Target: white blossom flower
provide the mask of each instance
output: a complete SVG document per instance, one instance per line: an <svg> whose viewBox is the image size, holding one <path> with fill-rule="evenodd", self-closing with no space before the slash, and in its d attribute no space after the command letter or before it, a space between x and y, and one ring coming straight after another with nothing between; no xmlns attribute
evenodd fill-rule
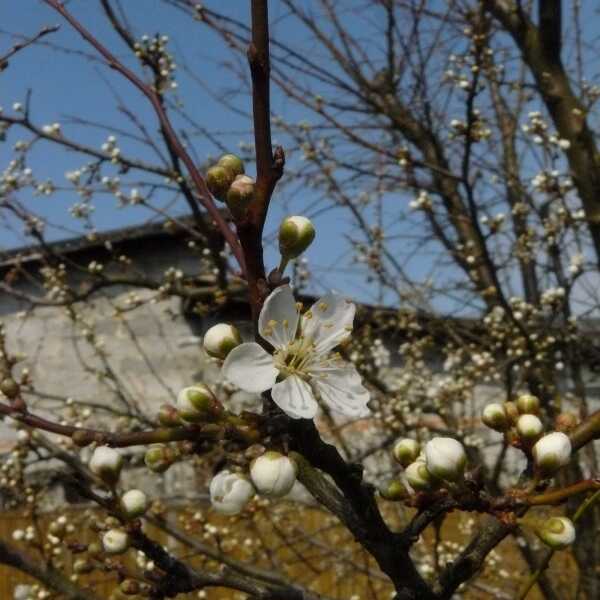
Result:
<svg viewBox="0 0 600 600"><path fill-rule="evenodd" d="M576 534L573 523L568 517L551 517L536 532L540 539L549 547L556 550L561 550L572 544L575 540Z"/></svg>
<svg viewBox="0 0 600 600"><path fill-rule="evenodd" d="M284 455L274 451L267 451L252 462L250 469L250 476L254 485L260 494L267 496L278 497L284 496L290 492L296 480L297 470L297 466L291 459Z"/></svg>
<svg viewBox="0 0 600 600"><path fill-rule="evenodd" d="M209 488L211 503L214 509L218 512L228 515L233 515L239 513L247 502L253 497L255 491L252 485L246 477L237 473L233 473L227 470L223 470L212 478Z"/></svg>
<svg viewBox="0 0 600 600"><path fill-rule="evenodd" d="M426 463L427 469L433 476L446 481L456 481L461 478L466 464L467 457L463 445L458 441L452 438L446 437L436 437L427 443L424 450L426 459Z"/></svg>
<svg viewBox="0 0 600 600"><path fill-rule="evenodd" d="M230 351L223 365L223 375L242 390L253 393L260 393L272 388L272 398L281 409L293 418L314 418L318 408L316 397L323 400L334 409L349 416L365 416L368 412L369 392L363 387L360 376L353 365L341 359L340 355L330 351L350 336L355 312L354 304L335 294L329 294L320 299L301 317L290 286L280 286L266 300L260 313L258 326L260 335L275 348L273 354L267 353L258 343L244 343Z"/></svg>
<svg viewBox="0 0 600 600"><path fill-rule="evenodd" d="M554 432L542 437L534 446L532 452L536 466L541 473L545 475L549 475L568 463L570 459L572 448L570 440L568 436L561 432Z"/></svg>

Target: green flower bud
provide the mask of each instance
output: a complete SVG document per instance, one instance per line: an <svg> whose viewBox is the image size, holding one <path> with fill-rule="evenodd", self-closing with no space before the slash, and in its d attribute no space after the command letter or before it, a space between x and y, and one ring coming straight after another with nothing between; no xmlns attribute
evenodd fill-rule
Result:
<svg viewBox="0 0 600 600"><path fill-rule="evenodd" d="M436 488L439 482L429 471L424 460L418 460L408 465L405 471L406 478L411 487L416 491L430 491Z"/></svg>
<svg viewBox="0 0 600 600"><path fill-rule="evenodd" d="M537 414L539 410L540 406L540 401L536 396L529 394L522 394L517 398L516 405L518 410L520 414Z"/></svg>
<svg viewBox="0 0 600 600"><path fill-rule="evenodd" d="M182 425L181 421L180 416L177 410L174 406L167 404L163 404L159 407L158 416L158 422L165 427L176 427Z"/></svg>
<svg viewBox="0 0 600 600"><path fill-rule="evenodd" d="M284 219L281 224L279 230L279 247L280 253L285 260L290 260L296 258L307 249L315 238L315 229L311 221L305 217L301 216L291 216Z"/></svg>
<svg viewBox="0 0 600 600"><path fill-rule="evenodd" d="M227 196L228 191L235 178L234 172L228 168L218 165L209 168L206 174L206 181L209 191L219 200L224 202Z"/></svg>
<svg viewBox="0 0 600 600"><path fill-rule="evenodd" d="M198 384L193 386L182 389L179 393L177 399L177 410L182 419L189 422L196 422L217 419L223 412L223 407L210 390L210 389L202 384Z"/></svg>
<svg viewBox="0 0 600 600"><path fill-rule="evenodd" d="M226 202L229 209L234 218L242 220L245 216L248 208L254 198L255 188L255 183L253 179L246 175L238 175L231 185L227 193Z"/></svg>
<svg viewBox="0 0 600 600"><path fill-rule="evenodd" d="M482 415L482 422L488 427L496 431L502 432L507 431L510 427L509 419L504 406L498 403L492 403L485 406Z"/></svg>
<svg viewBox="0 0 600 600"><path fill-rule="evenodd" d="M208 329L205 334L203 340L203 345L205 350L210 356L224 360L232 349L236 347L242 343L242 339L238 330L232 325L224 323L220 323Z"/></svg>
<svg viewBox="0 0 600 600"><path fill-rule="evenodd" d="M154 444L145 453L144 461L147 467L152 471L158 473L163 473L170 467L174 460L174 456L168 447L162 444Z"/></svg>
<svg viewBox="0 0 600 600"><path fill-rule="evenodd" d="M564 549L570 545L575 541L576 533L575 528L572 521L566 517L553 517L545 521L540 528L536 530L536 533L543 543L555 550L560 550Z"/></svg>
<svg viewBox="0 0 600 600"><path fill-rule="evenodd" d="M381 497L389 501L400 501L408 497L408 493L405 487L402 482L396 479L393 479L383 484L379 489Z"/></svg>
<svg viewBox="0 0 600 600"><path fill-rule="evenodd" d="M217 165L225 168L231 171L235 177L239 175L243 175L245 172L244 164L241 158L233 154L225 154L218 160Z"/></svg>
<svg viewBox="0 0 600 600"><path fill-rule="evenodd" d="M395 459L401 466L406 467L418 458L420 451L420 444L415 440L408 438L403 438L396 442L393 449L393 455Z"/></svg>

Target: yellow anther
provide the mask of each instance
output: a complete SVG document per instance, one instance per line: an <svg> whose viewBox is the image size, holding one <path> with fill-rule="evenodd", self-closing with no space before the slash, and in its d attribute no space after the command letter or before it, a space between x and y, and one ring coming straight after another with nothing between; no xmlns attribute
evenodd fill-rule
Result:
<svg viewBox="0 0 600 600"><path fill-rule="evenodd" d="M318 308L322 311L326 311L328 308L328 304L324 302L320 302L322 303L319 303Z"/></svg>

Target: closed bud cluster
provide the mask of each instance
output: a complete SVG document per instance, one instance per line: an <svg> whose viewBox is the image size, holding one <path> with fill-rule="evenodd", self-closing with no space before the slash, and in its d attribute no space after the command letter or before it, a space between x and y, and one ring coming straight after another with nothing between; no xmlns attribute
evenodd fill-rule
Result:
<svg viewBox="0 0 600 600"><path fill-rule="evenodd" d="M518 410L520 414L538 414L540 406L540 401L536 396L529 394L522 394L517 398L516 405Z"/></svg>
<svg viewBox="0 0 600 600"><path fill-rule="evenodd" d="M297 472L297 467L296 463L286 456L274 451L267 451L252 462L250 468L250 476L254 485L259 493L266 496L275 497L281 497L287 494L292 488L296 480Z"/></svg>
<svg viewBox="0 0 600 600"><path fill-rule="evenodd" d="M243 161L238 156L231 154L224 154L218 161L216 165L207 170L206 179L207 186L211 193L219 200L223 202L228 202L228 193L237 178L244 175L245 170Z"/></svg>
<svg viewBox="0 0 600 600"><path fill-rule="evenodd" d="M554 432L544 436L535 443L532 452L536 468L542 476L550 476L560 468L568 463L570 459L572 448L570 440L568 436L561 432Z"/></svg>
<svg viewBox="0 0 600 600"><path fill-rule="evenodd" d="M522 414L517 421L517 432L522 440L530 442L537 439L543 433L543 425L540 419L536 416L532 414Z"/></svg>
<svg viewBox="0 0 600 600"><path fill-rule="evenodd" d="M402 438L395 443L393 450L393 456L398 463L405 468L416 460L420 452L420 444L415 440L408 438Z"/></svg>
<svg viewBox="0 0 600 600"><path fill-rule="evenodd" d="M279 230L279 251L284 260L288 261L301 255L310 245L315 237L315 229L311 221L307 218L303 216L289 216L282 221Z"/></svg>
<svg viewBox="0 0 600 600"><path fill-rule="evenodd" d="M223 412L223 407L208 388L202 384L198 384L193 386L182 389L177 396L177 410L182 419L189 422L194 422L217 419Z"/></svg>
<svg viewBox="0 0 600 600"><path fill-rule="evenodd" d="M123 464L123 459L118 451L107 446L98 446L94 451L89 463L90 470L108 485L114 485L118 480Z"/></svg>
<svg viewBox="0 0 600 600"><path fill-rule="evenodd" d="M203 346L205 350L210 356L223 360L226 358L230 351L242 343L242 340L239 331L232 325L224 323L219 323L208 329L205 334L203 340Z"/></svg>
<svg viewBox="0 0 600 600"><path fill-rule="evenodd" d="M575 542L576 532L573 523L568 517L553 517L545 521L540 528L536 530L536 533L543 543L555 550L562 550Z"/></svg>
<svg viewBox="0 0 600 600"><path fill-rule="evenodd" d="M126 515L130 518L136 518L142 516L147 510L149 506L149 500L145 493L138 489L133 489L126 492L121 498L121 506Z"/></svg>
<svg viewBox="0 0 600 600"><path fill-rule="evenodd" d="M102 544L104 551L108 554L122 554L129 548L129 537L127 533L120 529L110 529L102 535Z"/></svg>
<svg viewBox="0 0 600 600"><path fill-rule="evenodd" d="M174 454L168 447L163 444L153 444L146 452L144 458L145 465L152 471L158 473L163 473L171 466L174 461Z"/></svg>
<svg viewBox="0 0 600 600"><path fill-rule="evenodd" d="M429 471L424 460L417 460L406 467L405 473L406 479L412 488L417 491L429 491L435 488L439 482Z"/></svg>
<svg viewBox="0 0 600 600"><path fill-rule="evenodd" d="M446 437L435 437L425 445L425 457L427 470L436 478L441 480L455 482L461 479L463 475L467 460L466 453L462 444L458 441L452 438Z"/></svg>
<svg viewBox="0 0 600 600"><path fill-rule="evenodd" d="M212 478L209 488L211 503L215 511L228 515L238 514L253 496L255 492L254 488L245 476L225 470L223 470Z"/></svg>
<svg viewBox="0 0 600 600"><path fill-rule="evenodd" d="M485 406L482 415L482 422L488 427L499 432L506 432L510 427L510 422L505 407L499 403L492 403Z"/></svg>
<svg viewBox="0 0 600 600"><path fill-rule="evenodd" d="M246 175L238 175L231 185L227 193L226 202L229 209L234 218L241 219L245 216L248 208L254 198L255 188L255 183L253 179Z"/></svg>

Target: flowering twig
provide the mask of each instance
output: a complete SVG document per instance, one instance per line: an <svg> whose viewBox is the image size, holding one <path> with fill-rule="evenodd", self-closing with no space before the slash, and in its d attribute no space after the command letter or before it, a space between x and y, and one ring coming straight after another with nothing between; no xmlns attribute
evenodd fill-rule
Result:
<svg viewBox="0 0 600 600"><path fill-rule="evenodd" d="M128 80L149 100L172 147L185 166L197 190L199 200L214 220L230 247L242 271L245 272L245 263L240 245L234 233L230 228L215 204L203 178L190 156L180 141L161 102L157 91L145 83L132 71L126 67L69 12L59 0L43 0L65 18L69 23L106 61L109 67L120 73Z"/></svg>

